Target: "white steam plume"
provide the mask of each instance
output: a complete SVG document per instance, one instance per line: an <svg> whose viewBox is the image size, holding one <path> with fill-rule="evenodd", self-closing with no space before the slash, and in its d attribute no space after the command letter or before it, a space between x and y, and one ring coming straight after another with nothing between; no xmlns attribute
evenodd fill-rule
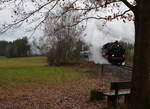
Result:
<svg viewBox="0 0 150 109"><path fill-rule="evenodd" d="M125 23L121 21L115 20L114 20L110 22L106 22L104 25L104 21L100 20L101 21L93 20L88 23L86 31L85 30L86 36L84 38L86 43L90 44L91 45L90 49L91 53L90 60L96 62L94 63L99 63L103 64L106 63L107 65L108 61L107 60L103 58L101 53L101 49L103 45L109 42L114 42L115 40L122 41L129 43L134 43L134 26L133 22L129 22Z"/></svg>

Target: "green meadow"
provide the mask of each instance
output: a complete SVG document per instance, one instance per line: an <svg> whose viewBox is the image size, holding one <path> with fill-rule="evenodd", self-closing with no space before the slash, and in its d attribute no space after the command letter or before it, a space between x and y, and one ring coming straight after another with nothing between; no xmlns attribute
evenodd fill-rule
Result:
<svg viewBox="0 0 150 109"><path fill-rule="evenodd" d="M32 57L14 58L8 58L0 57L0 87L13 86L11 87L21 86L28 85L26 86L35 85L43 85L56 84L70 81L79 80L83 75L84 74L80 72L76 72L70 69L64 68L62 67L48 66L46 62L46 57Z"/></svg>

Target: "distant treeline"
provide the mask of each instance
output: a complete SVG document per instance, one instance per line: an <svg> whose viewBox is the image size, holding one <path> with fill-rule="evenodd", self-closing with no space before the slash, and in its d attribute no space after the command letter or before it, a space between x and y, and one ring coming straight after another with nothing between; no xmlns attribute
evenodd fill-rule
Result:
<svg viewBox="0 0 150 109"><path fill-rule="evenodd" d="M18 39L12 42L4 41L0 41L0 56L13 57L20 57L29 56L30 54L30 44L29 46L27 37L25 37L21 39Z"/></svg>

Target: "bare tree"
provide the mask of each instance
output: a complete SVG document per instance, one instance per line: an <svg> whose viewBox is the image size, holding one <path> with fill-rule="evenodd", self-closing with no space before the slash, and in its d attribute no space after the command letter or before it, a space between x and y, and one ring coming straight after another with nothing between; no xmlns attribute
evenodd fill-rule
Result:
<svg viewBox="0 0 150 109"><path fill-rule="evenodd" d="M40 24L44 22L47 17L49 13L53 13L54 11L53 10L59 7L60 8L64 8L67 10L52 18L59 19L65 14L73 10L75 11L80 10L82 14L78 20L74 24L70 25L65 25L65 27L71 27L78 24L83 21L94 18L95 19L100 19L111 20L117 18L126 19L134 17L130 14L127 13L131 11L134 15L135 29L135 47L134 66L132 84L132 109L149 109L150 105L150 56L149 58L150 52L150 41L149 43L150 37L150 33L149 29L150 25L150 9L149 4L150 6L150 1L148 0L136 0L132 3L131 3L127 0L75 0L70 0L66 1L62 0L49 0L44 2L40 2L40 3L34 0L30 0L34 3L37 4L37 8L27 13L27 12L15 10L14 12L17 14L22 14L23 16L18 20L14 22L16 23L5 25L4 26L3 32L9 29L15 25L16 25L20 24L28 19L34 15L35 13L40 12L43 8L47 9L47 10L42 18L36 27L37 28ZM120 2L125 4L128 9L124 11L119 11L116 13L113 12L113 14L108 16L87 16L89 12L93 11L98 11L111 5L112 4L116 4L112 6L120 7ZM4 4L10 2L14 2L21 1L17 3L22 5L25 0L2 0L0 4ZM76 5L80 3L82 4L80 5ZM19 6L21 5L16 5Z"/></svg>
<svg viewBox="0 0 150 109"><path fill-rule="evenodd" d="M47 48L49 48L47 56L48 57L48 61L49 65L59 65L68 63L73 62L73 60L81 58L80 57L80 52L82 49L83 42L81 40L81 35L84 29L83 26L79 25L78 25L71 27L64 28L65 25L71 25L76 19L80 15L76 12L70 12L60 17L62 18L58 20L56 19L48 19L46 20L45 29L45 38L47 42L46 44ZM52 14L50 17L53 16Z"/></svg>

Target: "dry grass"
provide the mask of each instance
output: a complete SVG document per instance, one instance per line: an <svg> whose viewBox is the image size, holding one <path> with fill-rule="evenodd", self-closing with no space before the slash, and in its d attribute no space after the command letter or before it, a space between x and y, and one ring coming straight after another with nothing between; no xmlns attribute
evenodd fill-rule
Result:
<svg viewBox="0 0 150 109"><path fill-rule="evenodd" d="M62 85L61 83L61 85L51 86L45 85L37 87L32 87L24 88L18 89L20 90L14 89L8 90L2 93L5 93L1 99L0 106L3 109L13 109L11 108L18 109L75 109L98 109L103 106L103 102L88 102L89 98L90 91L98 86L99 86L99 79L90 79L85 77L77 81L72 81L68 83L67 82Z"/></svg>
<svg viewBox="0 0 150 109"><path fill-rule="evenodd" d="M74 65L70 66L56 67L51 67L45 66L46 64L46 59L43 57L35 57L30 58L21 58L7 59L5 58L1 59L0 64L0 74L1 72L0 79L0 109L103 109L106 105L106 101L90 102L88 102L90 94L90 91L94 89L101 90L107 90L111 81L117 79L110 76L100 76L100 75L97 71L97 65L96 67L92 64L84 62L82 62L79 64Z"/></svg>

